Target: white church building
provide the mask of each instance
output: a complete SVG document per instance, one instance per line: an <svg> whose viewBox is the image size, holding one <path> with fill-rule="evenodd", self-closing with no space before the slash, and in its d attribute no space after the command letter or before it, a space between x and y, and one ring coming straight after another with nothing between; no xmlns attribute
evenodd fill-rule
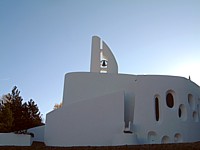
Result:
<svg viewBox="0 0 200 150"><path fill-rule="evenodd" d="M126 145L149 144L171 143L190 142L200 141L200 87L190 80L183 77L159 75L143 75L119 74L117 62L109 47L99 37L95 36L92 39L92 48L90 72L79 72L67 73L65 77L63 101L63 105L61 108L54 110L47 114L44 136L44 141L46 145L51 146L105 146Z"/></svg>

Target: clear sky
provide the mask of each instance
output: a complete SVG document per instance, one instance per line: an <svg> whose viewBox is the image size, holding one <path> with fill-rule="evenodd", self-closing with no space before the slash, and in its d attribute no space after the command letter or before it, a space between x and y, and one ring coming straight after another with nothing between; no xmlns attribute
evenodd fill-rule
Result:
<svg viewBox="0 0 200 150"><path fill-rule="evenodd" d="M16 85L25 101L32 99L37 103L44 118L46 114L53 109L54 104L62 101L64 81L64 73L81 71L88 72L90 64L91 41L92 35L98 35L108 44L115 56L119 67L119 72L130 74L155 74L178 75L188 78L190 74L192 80L200 85L200 0L0 0L0 95L7 94Z"/></svg>

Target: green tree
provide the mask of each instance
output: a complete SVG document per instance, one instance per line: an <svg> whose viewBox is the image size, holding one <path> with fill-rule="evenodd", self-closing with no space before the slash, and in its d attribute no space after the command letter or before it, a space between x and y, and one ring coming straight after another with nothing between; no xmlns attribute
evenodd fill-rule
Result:
<svg viewBox="0 0 200 150"><path fill-rule="evenodd" d="M21 102L24 101L20 95L20 91L16 88L18 87L15 86L12 91L12 92L7 94L5 97L6 101L4 101L0 108L0 132L15 132L38 126L43 125L41 115L37 106L33 100L32 99L26 103Z"/></svg>
<svg viewBox="0 0 200 150"><path fill-rule="evenodd" d="M29 128L34 127L40 125L41 125L42 120L41 115L39 111L39 109L33 100L31 99L32 100L28 101L28 103L26 107L24 108L27 108L28 112L28 116L27 120L29 120L29 124L26 126L29 126Z"/></svg>
<svg viewBox="0 0 200 150"><path fill-rule="evenodd" d="M0 121L1 119L0 126L0 132L9 132L12 128L14 119L12 113L12 112L9 106L5 106L7 107L1 107L0 112Z"/></svg>

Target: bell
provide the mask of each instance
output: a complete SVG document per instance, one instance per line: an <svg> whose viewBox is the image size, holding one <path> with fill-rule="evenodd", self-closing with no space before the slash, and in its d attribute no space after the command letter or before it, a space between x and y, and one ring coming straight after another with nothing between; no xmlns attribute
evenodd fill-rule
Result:
<svg viewBox="0 0 200 150"><path fill-rule="evenodd" d="M107 61L105 60L100 61L102 62L102 67L107 67Z"/></svg>

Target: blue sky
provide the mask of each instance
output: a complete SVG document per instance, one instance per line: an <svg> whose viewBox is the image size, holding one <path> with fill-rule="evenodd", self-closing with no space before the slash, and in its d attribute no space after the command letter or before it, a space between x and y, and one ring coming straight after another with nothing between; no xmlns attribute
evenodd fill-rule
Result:
<svg viewBox="0 0 200 150"><path fill-rule="evenodd" d="M46 113L52 110L55 103L61 103L63 94L64 78L65 73L81 71L88 72L90 64L91 41L92 35L98 35L107 43L112 50L117 60L119 68L119 72L130 74L156 74L177 75L187 77L190 75L192 80L200 85L200 1L198 0L83 0L0 0L0 88L0 95L8 93L16 85L25 101L32 99L37 103L41 112L45 118Z"/></svg>

